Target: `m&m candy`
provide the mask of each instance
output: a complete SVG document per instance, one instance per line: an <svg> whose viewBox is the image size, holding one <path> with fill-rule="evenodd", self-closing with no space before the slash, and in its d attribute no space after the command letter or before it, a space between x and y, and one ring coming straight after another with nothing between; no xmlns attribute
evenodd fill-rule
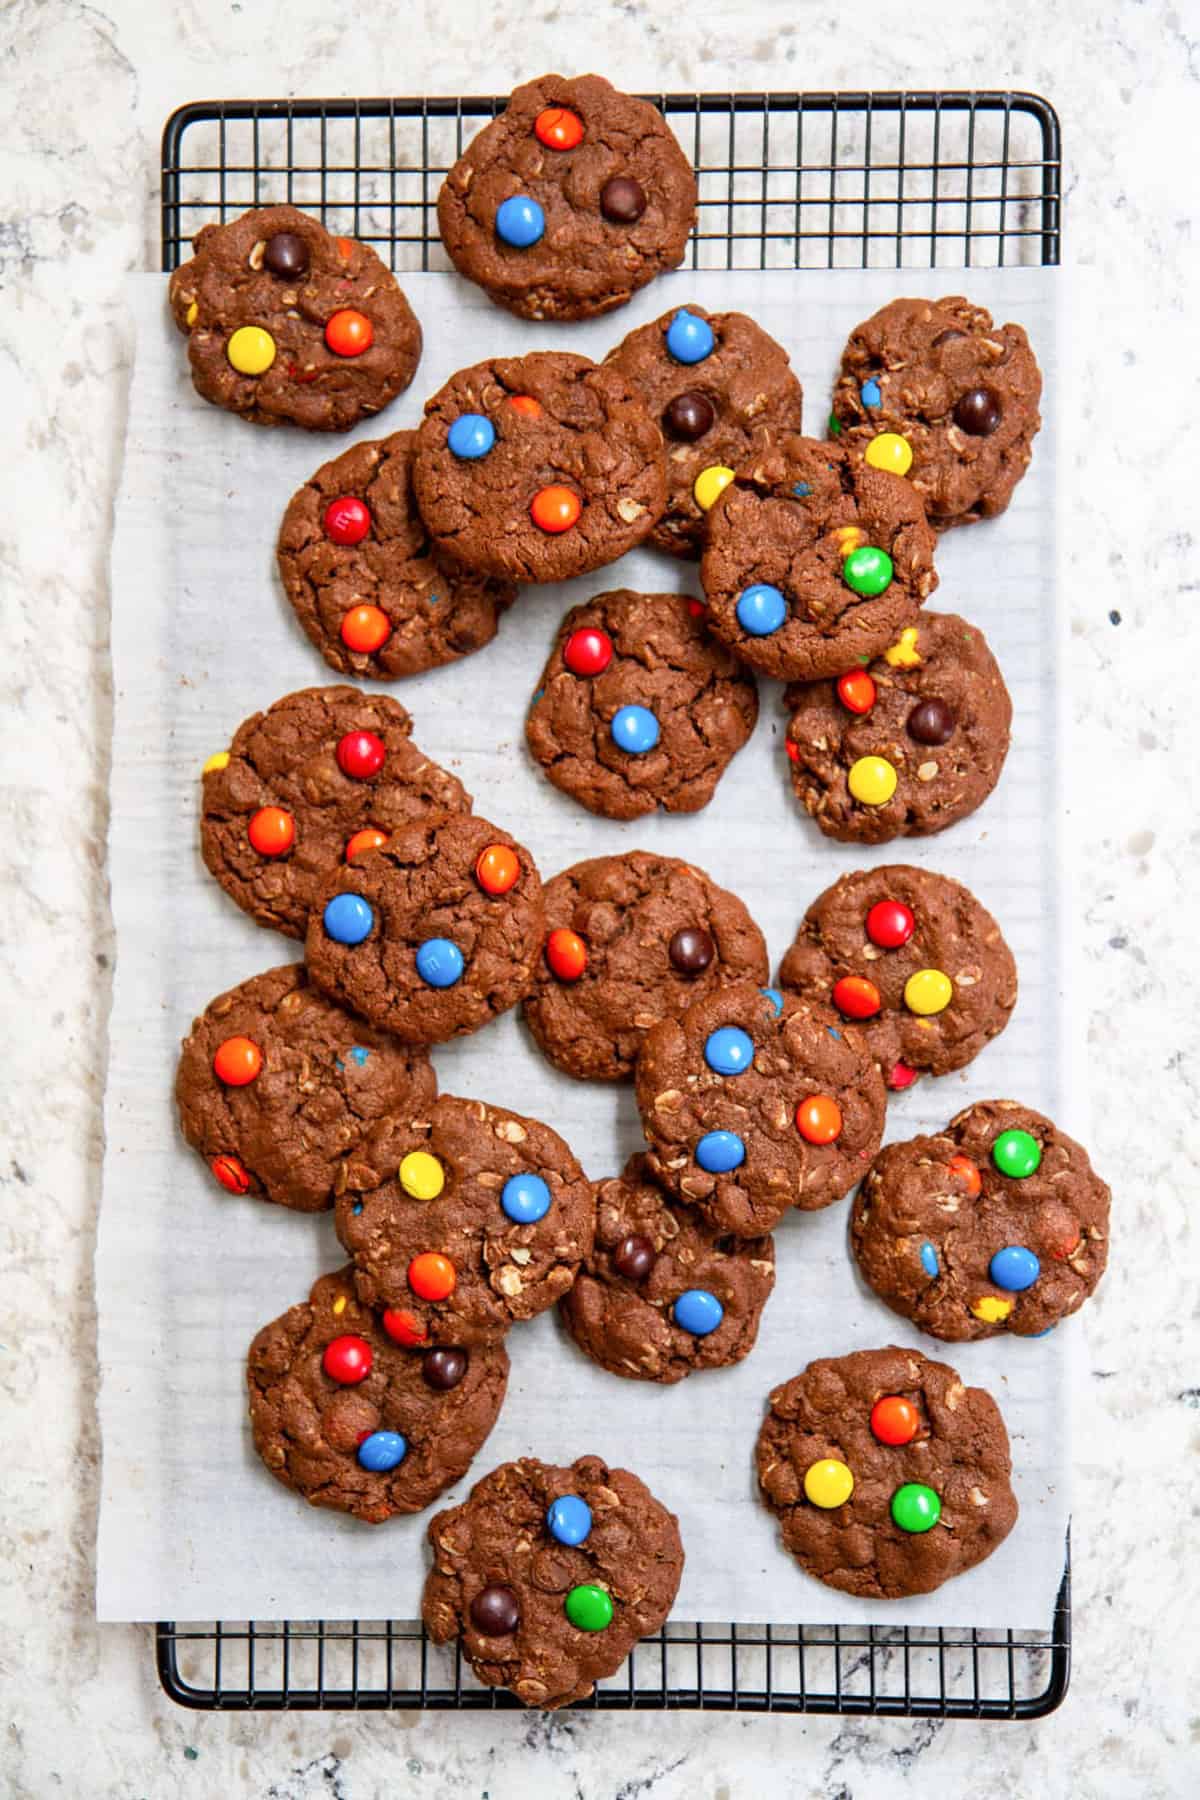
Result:
<svg viewBox="0 0 1200 1800"><path fill-rule="evenodd" d="M917 647L919 634L915 627L908 627L902 631L896 641L885 650L884 657L889 666L908 669L920 666L923 660Z"/></svg>
<svg viewBox="0 0 1200 1800"><path fill-rule="evenodd" d="M508 404L517 413L527 417L535 419L542 416L542 406L534 396L523 394L508 395Z"/></svg>
<svg viewBox="0 0 1200 1800"><path fill-rule="evenodd" d="M715 423L715 409L707 396L698 391L688 390L676 396L669 402L662 415L663 428L668 436L679 442L697 442Z"/></svg>
<svg viewBox="0 0 1200 1800"><path fill-rule="evenodd" d="M214 1055L213 1066L217 1078L226 1086L237 1087L248 1085L258 1077L263 1065L262 1053L258 1045L245 1036L234 1036L220 1043Z"/></svg>
<svg viewBox="0 0 1200 1800"><path fill-rule="evenodd" d="M879 408L882 404L882 396L879 382L872 376L860 385L860 401L865 408Z"/></svg>
<svg viewBox="0 0 1200 1800"><path fill-rule="evenodd" d="M446 1299L454 1292L457 1280L455 1268L449 1258L437 1252L424 1252L410 1262L407 1272L407 1280L410 1288L419 1298L434 1302Z"/></svg>
<svg viewBox="0 0 1200 1800"><path fill-rule="evenodd" d="M432 938L424 941L417 949L415 961L418 975L427 985L437 989L445 989L454 985L461 979L465 966L465 960L459 947L450 940L443 938Z"/></svg>
<svg viewBox="0 0 1200 1800"><path fill-rule="evenodd" d="M507 845L497 843L486 846L477 859L475 867L475 879L484 892L494 897L500 897L509 892L516 884L520 875L520 864L515 852Z"/></svg>
<svg viewBox="0 0 1200 1800"><path fill-rule="evenodd" d="M627 705L618 709L610 722L610 734L614 743L621 749L632 755L646 754L658 744L660 733L659 721L648 708L638 705Z"/></svg>
<svg viewBox="0 0 1200 1800"><path fill-rule="evenodd" d="M328 348L335 354L344 358L356 358L370 349L374 340L374 331L370 320L362 313L354 309L343 309L334 313L326 323L324 336Z"/></svg>
<svg viewBox="0 0 1200 1800"><path fill-rule="evenodd" d="M583 123L576 113L564 107L552 107L541 110L534 121L534 132L539 141L549 149L562 152L568 151L576 147L582 142L584 134Z"/></svg>
<svg viewBox="0 0 1200 1800"><path fill-rule="evenodd" d="M510 1635L517 1630L520 1622L520 1607L513 1590L506 1585L492 1583L480 1590L470 1602L469 1613L471 1625L482 1636L493 1638Z"/></svg>
<svg viewBox="0 0 1200 1800"><path fill-rule="evenodd" d="M580 1496L569 1494L559 1497L552 1502L547 1511L546 1522L551 1535L557 1542L574 1547L585 1541L592 1528L592 1510Z"/></svg>
<svg viewBox="0 0 1200 1800"><path fill-rule="evenodd" d="M707 1290L689 1289L678 1296L673 1305L672 1312L675 1323L695 1337L708 1336L720 1326L724 1315L724 1309L717 1297Z"/></svg>
<svg viewBox="0 0 1200 1800"><path fill-rule="evenodd" d="M746 1153L743 1141L737 1134L726 1130L717 1130L704 1134L698 1141L695 1151L695 1159L698 1165L707 1172L717 1174L730 1172L744 1162Z"/></svg>
<svg viewBox="0 0 1200 1800"><path fill-rule="evenodd" d="M333 1380L343 1385L356 1385L366 1379L373 1365L373 1353L368 1342L359 1336L347 1335L332 1340L325 1348L322 1359L322 1365L326 1374Z"/></svg>
<svg viewBox="0 0 1200 1800"><path fill-rule="evenodd" d="M422 1200L434 1200L442 1191L445 1184L445 1172L442 1163L430 1153L425 1151L413 1151L406 1154L399 1165L398 1178L403 1189L411 1197Z"/></svg>
<svg viewBox="0 0 1200 1800"><path fill-rule="evenodd" d="M276 356L276 344L272 336L264 329L254 326L243 326L232 332L226 346L226 357L237 373L249 376L259 376L271 368Z"/></svg>
<svg viewBox="0 0 1200 1800"><path fill-rule="evenodd" d="M613 644L608 634L601 629L588 627L581 627L570 634L563 646L563 661L568 670L579 677L590 677L602 673L611 663L613 655Z"/></svg>
<svg viewBox="0 0 1200 1800"><path fill-rule="evenodd" d="M898 434L885 432L876 436L867 447L864 458L867 464L873 467L902 477L906 475L913 462L913 452L908 440Z"/></svg>
<svg viewBox="0 0 1200 1800"><path fill-rule="evenodd" d="M388 1308L382 1313L381 1318L384 1330L391 1339L404 1347L414 1347L424 1342L428 1335L426 1328L412 1313L398 1309Z"/></svg>
<svg viewBox="0 0 1200 1800"><path fill-rule="evenodd" d="M974 1161L961 1153L952 1155L947 1166L950 1174L962 1183L969 1198L976 1198L981 1191L982 1181L980 1170Z"/></svg>
<svg viewBox="0 0 1200 1800"><path fill-rule="evenodd" d="M943 971L936 969L922 969L915 972L907 979L904 990L904 1002L909 1011L919 1016L934 1016L945 1010L953 996L953 984Z"/></svg>
<svg viewBox="0 0 1200 1800"><path fill-rule="evenodd" d="M843 1123L841 1109L830 1095L816 1094L802 1101L796 1108L795 1119L797 1129L806 1142L819 1146L827 1145L834 1142L840 1135Z"/></svg>
<svg viewBox="0 0 1200 1800"><path fill-rule="evenodd" d="M937 1493L925 1484L909 1483L900 1487L893 1495L890 1508L892 1518L899 1528L911 1534L921 1534L936 1526L941 1516L941 1501Z"/></svg>
<svg viewBox="0 0 1200 1800"><path fill-rule="evenodd" d="M295 822L292 815L284 809L272 806L261 808L252 815L247 825L247 835L252 846L259 854L269 857L281 856L291 849L295 839Z"/></svg>
<svg viewBox="0 0 1200 1800"><path fill-rule="evenodd" d="M803 1486L806 1498L814 1505L824 1510L831 1510L841 1506L851 1497L855 1486L852 1472L842 1460L825 1457L810 1465L805 1473Z"/></svg>
<svg viewBox="0 0 1200 1800"><path fill-rule="evenodd" d="M365 827L354 833L347 842L345 850L345 860L350 863L358 856L367 852L381 848L388 842L388 834L374 827Z"/></svg>
<svg viewBox="0 0 1200 1800"><path fill-rule="evenodd" d="M501 1206L507 1217L518 1224L533 1224L541 1220L551 1208L551 1193L547 1182L536 1173L524 1172L508 1177L501 1192Z"/></svg>
<svg viewBox="0 0 1200 1800"><path fill-rule="evenodd" d="M779 989L772 987L765 987L760 989L761 995L767 1002L774 1017L779 1017L783 1010L783 994Z"/></svg>
<svg viewBox="0 0 1200 1800"><path fill-rule="evenodd" d="M323 928L327 936L334 941L349 946L354 946L365 940L374 925L374 913L367 901L361 896L351 893L341 893L332 897L325 907L322 917Z"/></svg>
<svg viewBox="0 0 1200 1800"><path fill-rule="evenodd" d="M545 217L542 207L529 196L515 195L503 201L497 210L495 218L496 235L508 246L519 249L529 248L541 239L545 230Z"/></svg>
<svg viewBox="0 0 1200 1800"><path fill-rule="evenodd" d="M914 1084L918 1076L918 1071L898 1059L890 1068L887 1075L887 1086L894 1091L903 1091Z"/></svg>
<svg viewBox="0 0 1200 1800"><path fill-rule="evenodd" d="M580 517L582 505L578 495L571 489L561 485L550 485L537 491L532 498L529 509L534 524L542 531L552 535L562 533L575 525Z"/></svg>
<svg viewBox="0 0 1200 1800"><path fill-rule="evenodd" d="M639 1234L630 1234L619 1242L612 1253L612 1264L617 1273L627 1280L639 1283L647 1278L656 1260L654 1244L649 1238Z"/></svg>
<svg viewBox="0 0 1200 1800"><path fill-rule="evenodd" d="M626 225L636 223L645 211L647 203L645 192L635 179L625 176L616 176L609 179L600 190L599 201L603 217L611 223Z"/></svg>
<svg viewBox="0 0 1200 1800"><path fill-rule="evenodd" d="M941 1271L937 1253L932 1243L926 1241L921 1244L919 1255L923 1271L932 1279L937 1277Z"/></svg>
<svg viewBox="0 0 1200 1800"><path fill-rule="evenodd" d="M228 1191L236 1195L248 1193L251 1184L249 1174L238 1157L223 1153L213 1158L210 1164L211 1171L219 1183Z"/></svg>
<svg viewBox="0 0 1200 1800"><path fill-rule="evenodd" d="M698 506L704 511L710 510L730 483L735 479L735 471L724 465L713 465L702 470L693 483L693 496Z"/></svg>
<svg viewBox="0 0 1200 1800"><path fill-rule="evenodd" d="M669 354L678 362L690 365L702 361L712 353L715 345L715 336L708 321L685 309L681 309L673 318L666 333L666 346Z"/></svg>
<svg viewBox="0 0 1200 1800"><path fill-rule="evenodd" d="M360 1444L357 1451L357 1460L364 1469L376 1473L387 1473L399 1466L406 1456L408 1447L407 1440L401 1433L385 1430L379 1430L369 1434Z"/></svg>
<svg viewBox="0 0 1200 1800"><path fill-rule="evenodd" d="M855 760L848 773L847 782L851 796L862 804L876 806L886 804L894 795L898 780L897 772L894 766L884 758L872 754Z"/></svg>
<svg viewBox="0 0 1200 1800"><path fill-rule="evenodd" d="M460 1348L436 1348L425 1352L422 1361L422 1377L428 1387L439 1392L451 1391L464 1379L469 1363L468 1352Z"/></svg>
<svg viewBox="0 0 1200 1800"><path fill-rule="evenodd" d="M263 266L272 274L282 279L297 279L306 273L310 265L310 253L304 238L294 232L278 232L267 239L263 249Z"/></svg>
<svg viewBox="0 0 1200 1800"><path fill-rule="evenodd" d="M874 597L883 593L890 585L893 578L893 565L891 557L884 550L872 546L862 545L845 557L842 569L843 579L853 591L864 597Z"/></svg>
<svg viewBox="0 0 1200 1800"><path fill-rule="evenodd" d="M875 1016L881 1009L882 1002L879 990L873 983L865 978L856 976L845 976L836 982L832 991L832 999L835 1007L845 1017L858 1020L864 1020Z"/></svg>
<svg viewBox="0 0 1200 1800"><path fill-rule="evenodd" d="M708 1067L718 1074L730 1076L744 1073L752 1066L754 1058L754 1043L748 1033L736 1026L724 1026L710 1033L705 1043L704 1056Z"/></svg>
<svg viewBox="0 0 1200 1800"><path fill-rule="evenodd" d="M979 387L968 391L960 397L953 410L953 418L956 425L969 435L988 436L997 429L1001 420L1001 407L997 397L990 389Z"/></svg>
<svg viewBox="0 0 1200 1800"><path fill-rule="evenodd" d="M382 740L374 733L364 730L346 733L337 744L335 754L339 768L349 779L368 780L380 771L386 758L386 749Z"/></svg>
<svg viewBox="0 0 1200 1800"><path fill-rule="evenodd" d="M1042 1159L1041 1145L1029 1132L1019 1129L1010 1129L999 1134L992 1145L992 1161L1000 1173L1013 1179L1025 1179L1037 1171Z"/></svg>
<svg viewBox="0 0 1200 1800"><path fill-rule="evenodd" d="M902 947L912 937L915 927L915 919L911 909L901 902L886 899L873 904L866 917L865 926L867 935L873 944L881 948L892 949Z"/></svg>
<svg viewBox="0 0 1200 1800"><path fill-rule="evenodd" d="M392 629L388 615L376 605L364 604L350 609L344 614L339 629L339 635L348 649L357 654L372 654L382 648L390 636Z"/></svg>
<svg viewBox="0 0 1200 1800"><path fill-rule="evenodd" d="M920 1415L915 1403L901 1396L890 1395L880 1398L873 1407L870 1416L870 1428L877 1440L891 1446L903 1446L913 1441L920 1426Z"/></svg>
<svg viewBox="0 0 1200 1800"><path fill-rule="evenodd" d="M752 636L766 636L775 633L786 621L788 609L784 596L778 588L769 583L755 583L743 590L736 603L736 617L742 628Z"/></svg>
<svg viewBox="0 0 1200 1800"><path fill-rule="evenodd" d="M1009 1292L1023 1292L1035 1283L1041 1272L1040 1262L1035 1252L1024 1246L1009 1245L999 1250L992 1257L989 1264L989 1277L995 1286Z"/></svg>
<svg viewBox="0 0 1200 1800"><path fill-rule="evenodd" d="M546 961L552 973L561 981L575 981L581 977L587 967L587 951L583 938L569 928L557 928L549 934L545 948Z"/></svg>
<svg viewBox="0 0 1200 1800"><path fill-rule="evenodd" d="M673 967L683 974L694 975L702 973L711 965L716 954L716 948L710 933L702 927L683 927L672 936L668 946L668 956Z"/></svg>
<svg viewBox="0 0 1200 1800"><path fill-rule="evenodd" d="M1014 1301L993 1296L982 1296L973 1302L970 1309L976 1318L985 1323L994 1324L1002 1323L1013 1310Z"/></svg>
<svg viewBox="0 0 1200 1800"><path fill-rule="evenodd" d="M841 704L849 711L857 715L865 715L871 711L877 700L877 689L874 679L863 669L856 669L843 674L836 683L836 693Z"/></svg>
<svg viewBox="0 0 1200 1800"><path fill-rule="evenodd" d="M948 704L940 698L932 697L920 702L909 714L906 721L906 730L915 741L931 747L940 747L950 740L956 728L956 718Z"/></svg>
<svg viewBox="0 0 1200 1800"><path fill-rule="evenodd" d="M467 413L459 416L450 425L447 437L448 448L455 457L461 460L475 460L483 457L492 449L496 436L495 429L490 419L480 414Z"/></svg>
<svg viewBox="0 0 1200 1800"><path fill-rule="evenodd" d="M325 510L322 522L324 534L332 542L340 546L348 547L357 545L365 539L371 527L371 517L368 509L362 500L354 496L342 496L332 500Z"/></svg>
<svg viewBox="0 0 1200 1800"><path fill-rule="evenodd" d="M206 775L209 773L218 772L227 767L230 761L230 754L226 751L220 751L210 756L202 766L202 774Z"/></svg>
<svg viewBox="0 0 1200 1800"><path fill-rule="evenodd" d="M605 1630L612 1620L614 1610L612 1598L605 1589L590 1583L577 1585L569 1591L564 1602L564 1610L569 1621L578 1629L591 1632Z"/></svg>

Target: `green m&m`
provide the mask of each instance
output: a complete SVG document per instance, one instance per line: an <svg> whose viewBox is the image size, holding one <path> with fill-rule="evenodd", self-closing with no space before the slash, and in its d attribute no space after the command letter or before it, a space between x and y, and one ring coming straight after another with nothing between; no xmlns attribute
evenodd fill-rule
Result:
<svg viewBox="0 0 1200 1800"><path fill-rule="evenodd" d="M564 1607L567 1618L577 1629L593 1632L606 1629L612 1620L614 1609L611 1597L605 1589L593 1584L581 1584L571 1589L566 1596Z"/></svg>
<svg viewBox="0 0 1200 1800"><path fill-rule="evenodd" d="M937 1493L925 1484L909 1483L900 1487L891 1498L891 1516L899 1528L911 1534L924 1533L938 1524L941 1512L941 1502Z"/></svg>
<svg viewBox="0 0 1200 1800"><path fill-rule="evenodd" d="M893 565L891 557L884 551L874 546L863 545L850 553L843 562L842 570L843 578L853 591L865 597L873 597L882 594L890 585L893 578Z"/></svg>
<svg viewBox="0 0 1200 1800"><path fill-rule="evenodd" d="M1036 1172L1042 1160L1042 1149L1036 1138L1027 1131L1013 1128L1000 1133L994 1141L991 1154L994 1165L1000 1173L1013 1179L1027 1178Z"/></svg>

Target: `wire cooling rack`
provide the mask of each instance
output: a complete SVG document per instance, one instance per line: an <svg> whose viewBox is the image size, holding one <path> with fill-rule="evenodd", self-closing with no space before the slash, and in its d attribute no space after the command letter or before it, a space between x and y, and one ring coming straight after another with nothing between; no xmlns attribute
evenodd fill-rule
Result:
<svg viewBox="0 0 1200 1800"><path fill-rule="evenodd" d="M988 92L649 95L675 128L697 171L700 207L687 258L692 268L960 268L1059 264L1061 235L1061 135L1055 109L1035 94ZM198 229L256 206L286 201L320 216L330 231L370 243L396 272L451 268L437 234L436 201L442 178L478 127L504 107L504 98L207 101L182 107L165 124L162 149L162 268L177 268ZM1069 1551L1053 1618L1046 1628L1027 1631L906 1627L671 1625L642 1643L582 1707L607 1711L674 1709L893 1716L1034 1719L1055 1710L1067 1692L1071 1656ZM182 1706L212 1710L433 1709L504 1710L520 1705L508 1692L480 1687L454 1646L437 1649L414 1622L159 1623L156 1666L165 1692Z"/></svg>

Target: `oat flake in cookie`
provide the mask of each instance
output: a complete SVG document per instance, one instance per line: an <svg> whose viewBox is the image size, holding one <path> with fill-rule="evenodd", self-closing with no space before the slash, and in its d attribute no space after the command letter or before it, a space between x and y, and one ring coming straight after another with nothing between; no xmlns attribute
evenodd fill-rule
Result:
<svg viewBox="0 0 1200 1800"><path fill-rule="evenodd" d="M618 371L566 352L535 352L519 358L497 358L459 371L427 404L419 431L414 483L419 509L434 544L471 568L496 578L532 583L564 580L610 563L645 539L666 507L667 490L662 436L635 387Z"/></svg>
<svg viewBox="0 0 1200 1800"><path fill-rule="evenodd" d="M752 1240L723 1237L706 1225L691 1208L669 1198L649 1177L644 1156L634 1156L620 1176L596 1184L596 1237L594 1247L560 1306L562 1320L581 1351L614 1375L671 1384L698 1370L725 1367L742 1360L754 1347L761 1314L775 1280L774 1241L768 1236Z"/></svg>
<svg viewBox="0 0 1200 1800"><path fill-rule="evenodd" d="M1013 323L994 328L990 313L959 296L939 300L897 299L883 308L851 333L834 393L831 427L841 444L880 466L908 476L924 501L932 523L939 530L1003 513L1029 464L1040 419L1041 374L1023 328Z"/></svg>
<svg viewBox="0 0 1200 1800"><path fill-rule="evenodd" d="M516 597L515 584L476 574L432 547L416 507L411 477L417 433L403 430L381 440L359 443L318 469L294 495L283 518L276 556L284 588L305 635L333 669L353 677L392 680L446 664L480 649L494 638L500 616Z"/></svg>
<svg viewBox="0 0 1200 1800"><path fill-rule="evenodd" d="M530 987L544 932L541 880L527 850L506 833L480 817L448 814L393 831L383 848L368 851L341 867L317 894L306 938L306 958L315 983L355 1012L410 1044L431 1044L476 1030L518 1002Z"/></svg>
<svg viewBox="0 0 1200 1800"><path fill-rule="evenodd" d="M867 665L851 666L834 680L793 684L784 695L789 718L785 743L796 797L826 835L848 842L885 843L898 836L924 836L940 831L971 814L987 799L998 781L1009 749L1012 702L999 667L981 631L956 615L925 612Z"/></svg>
<svg viewBox="0 0 1200 1800"><path fill-rule="evenodd" d="M765 1501L779 1517L783 1542L806 1573L836 1589L869 1599L893 1599L930 1592L986 1559L1006 1538L1017 1519L1008 1437L1000 1410L986 1390L966 1387L952 1367L892 1346L813 1362L800 1375L773 1391L757 1443L756 1464Z"/></svg>
<svg viewBox="0 0 1200 1800"><path fill-rule="evenodd" d="M250 211L227 224L205 226L194 239L194 256L171 275L168 298L177 327L187 335L193 384L204 399L259 424L291 423L312 430L344 430L380 411L410 384L422 353L421 329L395 279L372 249L346 238L331 236L318 221L288 205Z"/></svg>
<svg viewBox="0 0 1200 1800"><path fill-rule="evenodd" d="M1093 1171L1086 1151L1044 1116L1014 1101L983 1101L957 1115L942 1133L888 1145L876 1160L856 1198L852 1216L851 1243L863 1277L886 1304L926 1332L949 1342L1008 1333L1040 1336L1077 1309L1092 1292L1104 1272L1108 1250L1109 1188Z"/></svg>
<svg viewBox="0 0 1200 1800"><path fill-rule="evenodd" d="M933 562L935 538L916 490L899 475L875 468L836 444L791 435L771 445L735 473L711 507L701 573L712 628L752 667L779 678L806 681L837 675L883 650L902 628L917 621L918 610L938 584Z"/></svg>
<svg viewBox="0 0 1200 1800"><path fill-rule="evenodd" d="M528 319L579 320L618 307L658 274L681 263L695 215L697 193L694 173L663 116L649 103L622 93L596 74L571 79L551 74L517 88L503 113L480 131L447 176L437 199L441 240L459 272L482 287L493 301Z"/></svg>
<svg viewBox="0 0 1200 1800"><path fill-rule="evenodd" d="M599 595L565 615L526 720L526 742L550 781L591 811L610 818L629 819L656 811L691 812L706 806L730 761L749 739L759 714L755 678L705 626L700 605L681 594L643 594L621 589Z"/></svg>
<svg viewBox="0 0 1200 1800"><path fill-rule="evenodd" d="M764 938L741 900L688 862L640 851L585 860L554 877L544 888L546 940L532 989L524 1003L524 1017L545 1057L563 1072L580 1079L628 1080L647 1030L665 1018L678 1018L694 1001L734 982L766 983L769 965Z"/></svg>
<svg viewBox="0 0 1200 1800"><path fill-rule="evenodd" d="M730 473L758 455L774 437L801 431L803 393L783 348L742 312L709 313L691 301L632 331L605 359L629 378L661 425L666 445L669 492L668 510L650 535L652 545L680 555L699 555L708 511Z"/></svg>
<svg viewBox="0 0 1200 1800"><path fill-rule="evenodd" d="M1007 1025L1018 994L1015 960L994 918L963 885L946 876L907 865L886 865L845 874L811 904L780 967L779 986L839 1012L856 1026L892 1091L909 1088L921 1074L941 1075L966 1066Z"/></svg>
<svg viewBox="0 0 1200 1800"><path fill-rule="evenodd" d="M549 1709L588 1697L597 1681L616 1672L635 1643L663 1627L677 1593L685 1557L677 1520L634 1474L586 1455L567 1467L555 1467L527 1458L498 1467L475 1485L465 1503L434 1516L427 1529L434 1562L423 1591L422 1618L435 1644L459 1638L462 1651L481 1683L509 1688L527 1705Z"/></svg>
<svg viewBox="0 0 1200 1800"><path fill-rule="evenodd" d="M297 1305L258 1333L250 1348L247 1371L251 1423L256 1450L270 1472L313 1505L343 1511L369 1524L422 1510L464 1474L491 1430L505 1394L510 1361L502 1344L452 1349L414 1349L394 1340L385 1322L356 1300L350 1268L317 1280L307 1303Z"/></svg>
<svg viewBox="0 0 1200 1800"><path fill-rule="evenodd" d="M493 1339L552 1305L568 1290L593 1241L595 1204L591 1186L565 1141L542 1122L478 1101L443 1095L419 1117L399 1117L378 1127L360 1153L343 1163L335 1215L337 1235L354 1260L359 1298L384 1309L384 1325L404 1342L455 1345Z"/></svg>
<svg viewBox="0 0 1200 1800"><path fill-rule="evenodd" d="M193 1026L181 1053L175 1089L183 1137L205 1158L215 1180L231 1194L250 1193L298 1211L313 1212L331 1207L337 1166L378 1120L394 1113L413 1114L431 1105L438 1087L429 1058L352 1017L311 985L303 964L289 964L254 977L212 1001Z"/></svg>
<svg viewBox="0 0 1200 1800"><path fill-rule="evenodd" d="M769 1231L790 1207L813 1211L839 1199L864 1176L881 1142L886 1099L883 1081L859 1032L826 1009L748 984L724 989L696 1002L680 1019L662 1022L647 1034L635 1071L638 1107L650 1146L646 1165L653 1178L681 1200L695 1207L715 1230L751 1238Z"/></svg>
<svg viewBox="0 0 1200 1800"><path fill-rule="evenodd" d="M228 749L212 755L203 770L201 848L206 866L229 896L259 924L302 938L320 886L341 863L384 841L399 825L446 812L469 811L471 800L456 778L425 757L411 740L412 718L397 701L344 686L331 686L292 693L240 724Z"/></svg>

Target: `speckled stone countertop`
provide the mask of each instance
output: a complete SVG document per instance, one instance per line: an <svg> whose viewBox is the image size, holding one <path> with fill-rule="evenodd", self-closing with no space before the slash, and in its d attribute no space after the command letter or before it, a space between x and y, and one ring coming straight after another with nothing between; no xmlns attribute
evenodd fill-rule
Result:
<svg viewBox="0 0 1200 1800"><path fill-rule="evenodd" d="M313 0L112 0L12 0L0 22L9 100L0 169L0 384L9 446L4 519L3 968L9 1024L3 1089L5 1322L0 1338L0 1592L4 1726L0 1787L9 1798L271 1796L273 1800L565 1796L586 1800L993 1793L1014 1796L1172 1795L1196 1791L1196 1594L1193 1519L1200 1373L1196 1334L1197 1051L1188 944L1197 839L1179 724L1197 644L1195 334L1200 252L1191 172L1200 44L1171 0L1119 0L1108 8L962 0L953 9L745 0L733 13L652 0L600 9L590 0L361 1L350 11ZM1115 1188L1113 1269L1087 1314L1087 1380L1077 1423L1074 1685L1064 1708L1034 1726L683 1716L214 1716L177 1711L157 1691L149 1628L93 1624L92 1567L98 1462L91 1262L97 1208L110 942L104 884L108 740L107 551L130 362L121 288L126 270L156 266L158 132L175 104L205 95L497 91L546 68L594 66L630 89L1014 86L1045 92L1063 115L1070 302L1060 409L1073 727L1067 805L1077 847L1078 922L1091 1056L1094 1156Z"/></svg>

